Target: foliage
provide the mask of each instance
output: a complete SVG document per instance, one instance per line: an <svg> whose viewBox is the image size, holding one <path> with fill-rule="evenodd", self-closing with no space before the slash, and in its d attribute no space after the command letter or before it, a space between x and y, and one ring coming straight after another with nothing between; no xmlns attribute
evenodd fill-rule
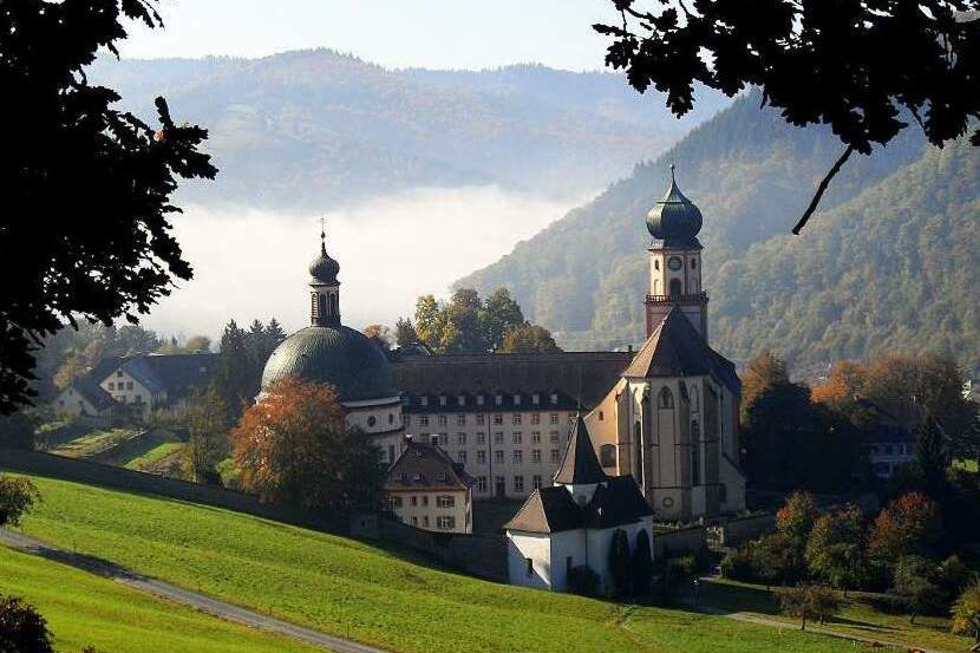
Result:
<svg viewBox="0 0 980 653"><path fill-rule="evenodd" d="M482 301L476 290L458 287L447 304L439 303L432 294L420 296L416 304L415 327L417 337L433 351L440 353L481 353L497 351L512 353L560 351L548 330L526 322L519 306L506 288L499 288ZM400 328L404 333L398 337L407 343L412 334L411 323L407 321ZM412 346L412 342L401 346Z"/></svg>
<svg viewBox="0 0 980 653"><path fill-rule="evenodd" d="M0 595L0 651L7 653L55 653L46 621L34 606L26 603L18 597Z"/></svg>
<svg viewBox="0 0 980 653"><path fill-rule="evenodd" d="M0 302L0 413L10 413L36 393L29 386L35 365L34 352L41 338L82 319L107 323L122 316L133 322L170 290L173 278L190 279L192 272L170 231L170 215L180 210L168 201L180 178L213 178L217 172L208 156L198 151L208 132L196 126L175 124L163 97L155 100L160 126L157 131L134 116L111 108L120 97L110 89L89 85L82 68L93 61L100 47L115 53L115 43L127 36L123 23L131 19L152 28L162 25L152 2L136 0L89 3L51 3L35 0L7 5L0 18L0 87L17 101L0 104L0 121L31 137L9 140L0 163L0 178L5 179L5 213L0 225L0 279L4 279Z"/></svg>
<svg viewBox="0 0 980 653"><path fill-rule="evenodd" d="M945 608L943 592L939 582L939 571L932 561L917 555L904 555L898 558L895 567L892 592L903 601L906 608L910 615L910 623L914 623L916 616L941 612Z"/></svg>
<svg viewBox="0 0 980 653"><path fill-rule="evenodd" d="M26 533L67 549L75 546L79 553L109 559L131 570L311 628L400 653L463 653L478 638L485 653L502 653L525 649L531 640L537 653L626 653L647 649L705 653L734 652L748 649L762 653L791 650L801 653L841 653L854 650L850 642L804 636L714 616L638 606L627 613L614 604L560 593L538 592L484 581L434 568L401 547L389 551L370 544L222 510L146 496L39 478L46 502L25 523ZM111 652L110 631L92 643ZM69 575L69 570L54 577L54 589ZM183 631L174 619L173 638L181 638ZM193 645L166 647L157 648L193 651ZM437 614L451 614L450 619L432 619Z"/></svg>
<svg viewBox="0 0 980 653"><path fill-rule="evenodd" d="M914 430L916 443L913 462L916 470L921 478L921 488L929 496L945 499L947 492L947 484L946 473L949 466L950 456L941 427L935 419L928 416L922 419L916 426Z"/></svg>
<svg viewBox="0 0 980 653"><path fill-rule="evenodd" d="M364 335L374 342L382 351L386 351L390 350L395 340L392 334L390 327L382 324L372 324L365 327L363 330Z"/></svg>
<svg viewBox="0 0 980 653"><path fill-rule="evenodd" d="M744 461L748 479L760 488L789 490L800 487L822 491L836 491L851 484L861 464L859 441L850 422L827 407L811 402L808 388L790 381L783 362L770 352L762 352L744 373L744 383L747 389L741 405L743 429L742 438L745 450Z"/></svg>
<svg viewBox="0 0 980 653"><path fill-rule="evenodd" d="M580 596L591 597L597 597L599 594L599 588L600 578L597 572L586 565L577 565L568 570L566 579L569 591Z"/></svg>
<svg viewBox="0 0 980 653"><path fill-rule="evenodd" d="M35 444L35 428L30 418L21 410L10 415L0 415L0 448L27 449L33 449Z"/></svg>
<svg viewBox="0 0 980 653"><path fill-rule="evenodd" d="M668 94L667 104L677 116L685 114L694 104L694 81L731 95L753 85L762 89L764 103L780 109L784 120L793 125L828 124L847 149L828 176L832 177L854 150L869 155L874 145L887 146L913 117L931 143L939 146L966 133L980 114L980 77L976 72L980 58L976 22L957 21L955 11L980 8L975 0L929 0L912 5L863 2L831 7L820 0L793 2L771 0L757 4L731 4L717 0L700 0L692 13L682 0L662 0L657 12L634 8L637 0L613 0L623 20L620 25L594 25L596 30L613 38L606 55L606 65L626 70L629 83L641 93L652 85ZM793 233L798 233L827 185L825 181ZM980 145L980 128L972 137L973 145Z"/></svg>
<svg viewBox="0 0 980 653"><path fill-rule="evenodd" d="M980 643L980 579L965 589L955 602L953 609L953 620L952 627L954 633L969 635Z"/></svg>
<svg viewBox="0 0 980 653"><path fill-rule="evenodd" d="M551 333L546 329L538 325L523 324L512 328L507 331L499 351L501 353L551 353L563 351L557 345Z"/></svg>
<svg viewBox="0 0 980 653"><path fill-rule="evenodd" d="M931 555L938 543L942 541L942 528L938 505L921 492L910 492L894 500L876 517L868 537L868 553L869 557L893 563L903 556L914 555Z"/></svg>
<svg viewBox="0 0 980 653"><path fill-rule="evenodd" d="M420 339L418 334L410 319L406 317L402 317L396 321L395 334L395 342L399 348L408 348L414 346Z"/></svg>
<svg viewBox="0 0 980 653"><path fill-rule="evenodd" d="M343 410L332 387L290 378L278 382L268 389L262 401L248 408L231 434L236 466L241 470L240 483L245 490L259 495L264 501L288 503L311 509L342 508L375 503L383 476L379 452L366 438L347 432Z"/></svg>
<svg viewBox="0 0 980 653"><path fill-rule="evenodd" d="M613 534L609 551L608 567L612 579L614 595L618 597L625 597L630 595L631 591L630 546L626 532L621 529L616 529Z"/></svg>
<svg viewBox="0 0 980 653"><path fill-rule="evenodd" d="M839 610L840 604L834 592L827 586L809 583L800 583L796 587L783 590L779 594L781 611L786 615L801 618L801 630L806 630L807 619L817 619L821 624Z"/></svg>
<svg viewBox="0 0 980 653"><path fill-rule="evenodd" d="M41 495L37 487L30 478L0 474L0 527L7 526L18 526L23 516L30 513L36 504L41 501Z"/></svg>
<svg viewBox="0 0 980 653"><path fill-rule="evenodd" d="M246 344L246 333L232 319L225 327L221 340L218 359L210 386L210 390L219 395L224 403L230 408L232 420L240 416L244 406L248 405L257 394L259 373L254 361L250 358Z"/></svg>
<svg viewBox="0 0 980 653"><path fill-rule="evenodd" d="M866 366L859 362L851 360L842 360L834 363L826 381L813 387L811 393L813 401L826 404L839 411L844 411L856 404L855 398L864 393L867 382L868 371Z"/></svg>
<svg viewBox="0 0 980 653"><path fill-rule="evenodd" d="M226 400L212 388L191 398L186 413L186 425L190 433L189 443L185 450L185 466L189 477L198 482L202 482L212 485L221 485L221 480L217 470L217 465L228 456L230 449L229 436L231 409Z"/></svg>
<svg viewBox="0 0 980 653"><path fill-rule="evenodd" d="M844 591L859 586L863 577L864 555L864 532L863 515L856 506L848 506L842 509L823 514L816 521L807 541L805 555L807 566L812 574L827 581L834 587Z"/></svg>
<svg viewBox="0 0 980 653"><path fill-rule="evenodd" d="M643 528L637 535L630 562L632 585L632 595L636 597L644 597L649 595L653 570L652 553L649 533Z"/></svg>
<svg viewBox="0 0 980 653"><path fill-rule="evenodd" d="M786 217L804 210L799 185L818 179L834 160L835 138L828 127L792 129L772 110L758 111L761 95L752 90L655 161L638 165L633 174L527 241L498 262L455 283L484 292L506 283L530 320L551 329L565 349L604 349L641 343L645 334L642 302L649 284L644 217L667 184L667 166L676 162L680 186L704 213L704 288L710 293L709 315L711 346L742 365L764 347L779 352L802 379L823 376L833 362L844 359L866 360L889 353L934 351L953 354L974 375L980 372L980 325L971 308L980 304L980 287L975 282L975 250L967 245L980 239L980 151L959 140L942 150L926 149L922 137L908 129L875 157L854 159L840 174L822 201L827 210L802 239L774 234L787 230Z"/></svg>

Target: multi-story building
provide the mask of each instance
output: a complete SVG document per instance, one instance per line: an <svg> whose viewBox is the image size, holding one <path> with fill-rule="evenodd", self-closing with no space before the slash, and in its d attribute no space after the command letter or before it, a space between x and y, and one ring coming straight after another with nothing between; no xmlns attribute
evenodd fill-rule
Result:
<svg viewBox="0 0 980 653"><path fill-rule="evenodd" d="M394 378L402 391L402 416L405 434L440 447L474 479L474 498L524 498L540 487L549 486L559 465L578 406L592 407L615 380L632 355L629 351L588 353L453 355L409 358L393 365ZM405 447L401 436L376 439L388 461L396 459Z"/></svg>
<svg viewBox="0 0 980 653"><path fill-rule="evenodd" d="M402 522L426 530L467 534L472 532L472 479L464 470L462 465L455 462L437 445L406 439L404 450L388 471L383 489L388 507Z"/></svg>

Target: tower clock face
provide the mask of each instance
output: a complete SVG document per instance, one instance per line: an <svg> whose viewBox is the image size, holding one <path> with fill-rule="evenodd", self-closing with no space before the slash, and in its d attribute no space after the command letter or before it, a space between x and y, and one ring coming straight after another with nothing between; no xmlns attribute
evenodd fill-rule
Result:
<svg viewBox="0 0 980 653"><path fill-rule="evenodd" d="M668 268L673 271L677 271L681 269L683 264L681 259L675 256L668 259L667 264Z"/></svg>

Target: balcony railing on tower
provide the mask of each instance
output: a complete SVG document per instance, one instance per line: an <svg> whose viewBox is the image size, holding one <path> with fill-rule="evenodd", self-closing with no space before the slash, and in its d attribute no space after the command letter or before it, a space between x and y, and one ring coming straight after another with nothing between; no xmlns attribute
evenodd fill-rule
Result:
<svg viewBox="0 0 980 653"><path fill-rule="evenodd" d="M706 302L708 297L706 292L699 292L701 293L669 295L661 295L647 294L647 302L675 302L679 303L702 302Z"/></svg>

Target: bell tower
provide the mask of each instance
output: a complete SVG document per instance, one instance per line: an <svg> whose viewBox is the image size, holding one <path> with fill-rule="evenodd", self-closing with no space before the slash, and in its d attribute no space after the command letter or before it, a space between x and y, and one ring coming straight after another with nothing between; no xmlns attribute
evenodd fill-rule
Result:
<svg viewBox="0 0 980 653"><path fill-rule="evenodd" d="M310 282L309 280L311 303L311 326L340 326L339 291L340 282L337 278L340 268L339 263L327 254L325 246L325 228L321 220L321 253L309 264Z"/></svg>
<svg viewBox="0 0 980 653"><path fill-rule="evenodd" d="M707 318L707 295L703 289L701 273L701 256L702 246L697 237L702 225L702 215L699 209L681 192L676 183L675 166L671 165L671 184L667 193L649 212L646 222L648 230L654 240L649 248L650 272L650 286L646 300L646 334L648 338L660 324L671 307L677 305L706 342L708 337Z"/></svg>

